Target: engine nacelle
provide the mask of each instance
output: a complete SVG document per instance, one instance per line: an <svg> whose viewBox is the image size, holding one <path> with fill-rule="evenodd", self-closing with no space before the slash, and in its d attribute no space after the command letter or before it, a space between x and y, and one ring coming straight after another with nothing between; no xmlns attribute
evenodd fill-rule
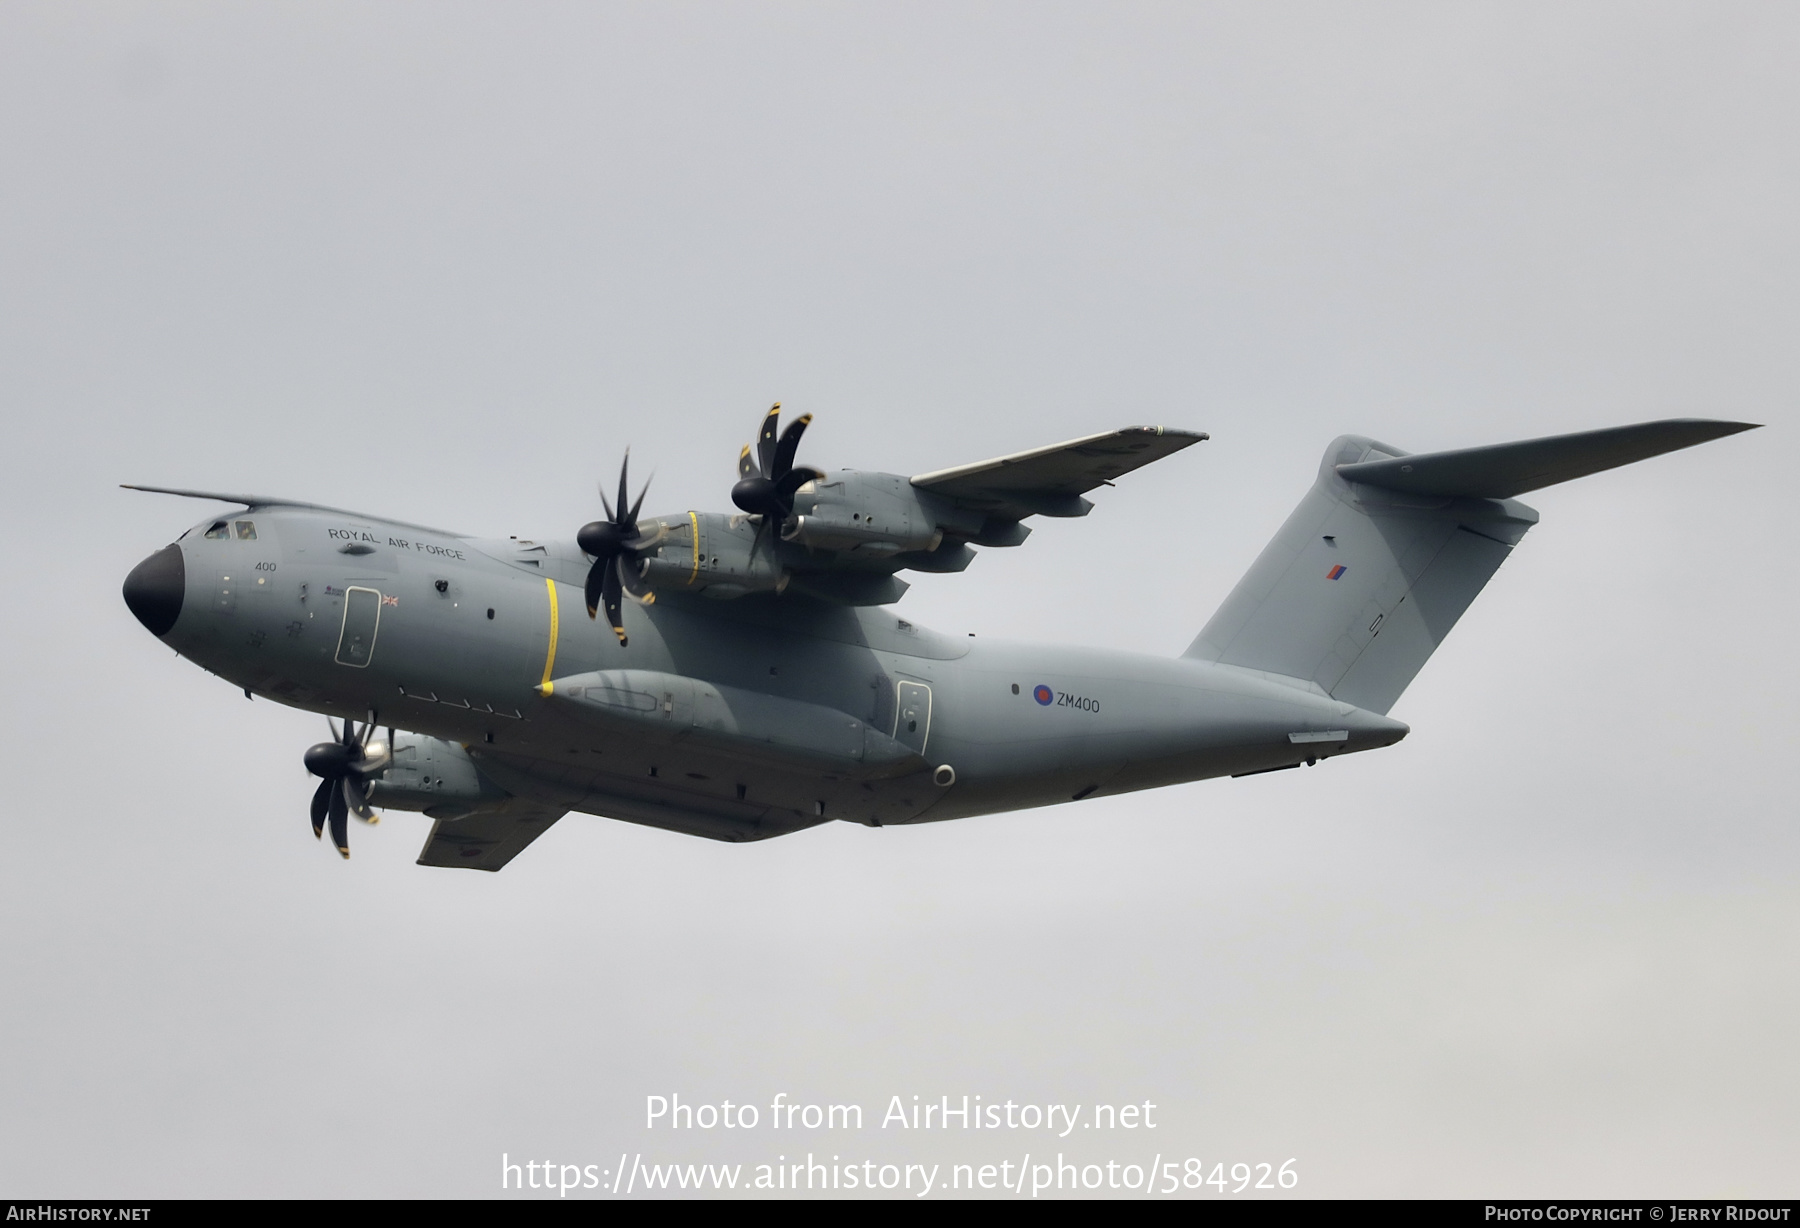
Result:
<svg viewBox="0 0 1800 1228"><path fill-rule="evenodd" d="M789 586L790 569L804 580L803 588L812 595L849 604L880 604L897 600L905 585L884 578L901 565L925 571L958 571L975 557L963 542L1014 546L1030 531L1015 522L991 523L988 516L913 486L900 475L843 470L802 485L794 495L793 512L775 534L760 524L759 517L696 512L642 523L660 533L661 541L643 561L643 578L655 590L700 592L709 597L733 598L756 592L781 592Z"/></svg>
<svg viewBox="0 0 1800 1228"><path fill-rule="evenodd" d="M665 539L645 562L644 579L655 589L697 591L713 597L738 597L752 592L781 591L788 582L771 540L758 544L756 523L746 516L691 512L684 518L667 518L658 522L666 532Z"/></svg>
<svg viewBox="0 0 1800 1228"><path fill-rule="evenodd" d="M827 478L805 484L796 493L793 515L784 527L782 539L813 549L825 550L861 558L884 558L901 553L934 551L943 541L945 516L956 517L955 509L924 493L899 475L841 470Z"/></svg>
<svg viewBox="0 0 1800 1228"><path fill-rule="evenodd" d="M460 745L424 735L398 732L394 737L392 761L379 778L371 782L368 795L371 805L382 808L421 811L435 819L453 819L503 804L511 796L481 774L469 753Z"/></svg>

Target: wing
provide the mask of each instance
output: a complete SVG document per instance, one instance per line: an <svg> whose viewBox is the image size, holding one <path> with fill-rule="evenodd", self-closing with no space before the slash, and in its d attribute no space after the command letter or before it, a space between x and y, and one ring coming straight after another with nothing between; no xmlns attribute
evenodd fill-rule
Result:
<svg viewBox="0 0 1800 1228"><path fill-rule="evenodd" d="M523 850L565 813L564 809L529 802L507 804L503 809L475 813L460 819L437 819L418 859L418 865L498 871Z"/></svg>
<svg viewBox="0 0 1800 1228"><path fill-rule="evenodd" d="M1208 438L1207 434L1160 427L1129 427L976 463L914 476L912 485L950 499L964 507L1013 521L1034 514L1068 517L1085 515L1093 505L1079 496L1122 475Z"/></svg>

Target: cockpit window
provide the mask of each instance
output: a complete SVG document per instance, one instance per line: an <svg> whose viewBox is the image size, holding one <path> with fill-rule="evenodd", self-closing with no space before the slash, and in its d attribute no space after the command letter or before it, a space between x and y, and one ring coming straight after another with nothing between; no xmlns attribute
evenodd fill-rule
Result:
<svg viewBox="0 0 1800 1228"><path fill-rule="evenodd" d="M256 540L257 535L253 521L241 520L235 523L236 535L239 540Z"/></svg>
<svg viewBox="0 0 1800 1228"><path fill-rule="evenodd" d="M213 523L205 532L204 537L211 540L228 540L231 535L230 523L222 520Z"/></svg>

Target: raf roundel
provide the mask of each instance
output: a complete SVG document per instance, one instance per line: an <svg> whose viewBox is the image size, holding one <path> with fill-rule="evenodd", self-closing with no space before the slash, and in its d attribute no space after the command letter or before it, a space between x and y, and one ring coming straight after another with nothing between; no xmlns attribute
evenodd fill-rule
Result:
<svg viewBox="0 0 1800 1228"><path fill-rule="evenodd" d="M1055 693L1048 686L1040 684L1035 689L1033 693L1035 700L1041 705L1047 706L1053 703Z"/></svg>

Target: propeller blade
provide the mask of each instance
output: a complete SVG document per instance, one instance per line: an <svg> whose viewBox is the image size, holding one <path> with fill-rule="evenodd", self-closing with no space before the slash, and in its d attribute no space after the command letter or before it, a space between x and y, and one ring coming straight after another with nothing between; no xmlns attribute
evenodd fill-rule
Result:
<svg viewBox="0 0 1800 1228"><path fill-rule="evenodd" d="M752 457L750 445L744 445L740 452L738 463L738 473L740 480L761 475L755 461Z"/></svg>
<svg viewBox="0 0 1800 1228"><path fill-rule="evenodd" d="M347 805L343 787L336 787L330 792L328 802L328 818L334 843L343 858L348 859L349 855L347 840Z"/></svg>
<svg viewBox="0 0 1800 1228"><path fill-rule="evenodd" d="M649 487L654 477L654 473L651 478L647 479L636 501L632 506L625 527L632 531L636 529L638 515Z"/></svg>
<svg viewBox="0 0 1800 1228"><path fill-rule="evenodd" d="M343 739L342 734L337 724L334 719L328 716L327 721L332 737L332 742L342 743Z"/></svg>
<svg viewBox="0 0 1800 1228"><path fill-rule="evenodd" d="M636 601L643 605L654 604L655 594L645 582L635 561L621 555L616 562L619 579L626 594Z"/></svg>
<svg viewBox="0 0 1800 1228"><path fill-rule="evenodd" d="M658 523L651 532L639 533L638 517L655 474L645 481L635 501L629 503L629 448L625 450L621 465L616 504L608 500L604 489L600 492L608 519L586 525L577 535L577 543L594 560L584 581L584 599L590 619L596 619L602 608L622 648L628 643L622 615L622 595L627 592L634 600L650 605L655 595L644 581L640 555L654 549L669 534L668 526ZM739 462L748 463L748 447Z"/></svg>
<svg viewBox="0 0 1800 1228"><path fill-rule="evenodd" d="M596 618L603 594L603 584L605 575L609 572L612 556L598 559L590 568L585 581L585 603L590 619Z"/></svg>
<svg viewBox="0 0 1800 1228"><path fill-rule="evenodd" d="M800 440L813 416L809 414L804 414L788 426L781 436L775 452L773 468L768 475L780 482L791 470Z"/></svg>
<svg viewBox="0 0 1800 1228"><path fill-rule="evenodd" d="M779 535L782 519L779 515L765 515L753 517L756 524L751 546L751 555L767 551L774 557L775 543Z"/></svg>
<svg viewBox="0 0 1800 1228"><path fill-rule="evenodd" d="M773 466L779 421L780 403L776 403L766 414L760 427L757 445L757 454L762 474L772 478L774 474Z"/></svg>
<svg viewBox="0 0 1800 1228"><path fill-rule="evenodd" d="M608 501L605 489L603 485L597 483L601 500L606 513L606 518L607 522L615 522L616 518L612 504Z"/></svg>
<svg viewBox="0 0 1800 1228"><path fill-rule="evenodd" d="M368 805L366 797L360 784L350 776L345 776L342 780L341 792L348 810L364 823L372 822L375 816Z"/></svg>
<svg viewBox="0 0 1800 1228"><path fill-rule="evenodd" d="M626 448L622 463L618 493L617 510L621 517L627 505L628 485L629 447ZM619 523L619 516L614 516L615 523Z"/></svg>
<svg viewBox="0 0 1800 1228"><path fill-rule="evenodd" d="M623 624L619 570L616 566L604 566L602 577L602 600L609 623L619 640L621 647L625 647L629 641Z"/></svg>
<svg viewBox="0 0 1800 1228"><path fill-rule="evenodd" d="M327 815L328 800L334 785L333 779L324 779L320 783L313 797L311 805L311 821L315 838L321 838Z"/></svg>

